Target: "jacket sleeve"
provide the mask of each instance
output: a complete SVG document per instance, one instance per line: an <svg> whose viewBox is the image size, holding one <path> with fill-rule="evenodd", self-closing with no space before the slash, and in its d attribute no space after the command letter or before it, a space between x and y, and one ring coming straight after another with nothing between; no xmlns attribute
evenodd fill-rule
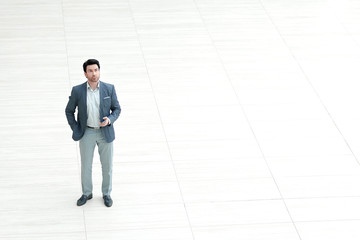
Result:
<svg viewBox="0 0 360 240"><path fill-rule="evenodd" d="M118 101L115 89L115 87L113 87L111 97L111 105L110 110L111 108L111 113L108 117L110 120L112 125L116 120L117 120L121 112L121 108Z"/></svg>
<svg viewBox="0 0 360 240"><path fill-rule="evenodd" d="M74 128L77 124L77 122L75 118L75 112L77 105L78 105L76 96L75 92L75 88L73 87L71 92L71 96L69 96L69 100L65 109L65 112L68 123L70 125L71 129L75 129Z"/></svg>

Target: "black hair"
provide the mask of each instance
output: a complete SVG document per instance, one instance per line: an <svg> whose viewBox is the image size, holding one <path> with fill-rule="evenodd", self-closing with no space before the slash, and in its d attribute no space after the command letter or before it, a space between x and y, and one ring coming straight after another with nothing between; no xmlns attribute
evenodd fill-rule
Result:
<svg viewBox="0 0 360 240"><path fill-rule="evenodd" d="M85 63L84 61L83 68L84 72L86 72L86 70L87 66L95 64L97 65L100 70L100 64L98 60L94 59L88 59Z"/></svg>

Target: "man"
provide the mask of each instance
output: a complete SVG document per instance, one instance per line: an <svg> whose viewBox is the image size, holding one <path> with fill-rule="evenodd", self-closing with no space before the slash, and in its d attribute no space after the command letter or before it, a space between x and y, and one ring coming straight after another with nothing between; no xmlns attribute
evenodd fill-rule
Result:
<svg viewBox="0 0 360 240"><path fill-rule="evenodd" d="M115 137L113 124L119 116L121 109L117 97L114 86L100 81L100 63L95 59L89 59L82 65L87 82L76 86L72 88L72 92L65 110L67 120L73 132L72 137L75 141L80 140L79 144L81 159L81 174L82 190L83 194L77 202L77 206L81 206L93 197L92 192L93 188L92 181L92 168L94 149L97 144L102 168L102 191L104 203L107 207L111 207L113 202L110 196L112 186L113 141ZM78 112L76 120L75 113L76 107Z"/></svg>

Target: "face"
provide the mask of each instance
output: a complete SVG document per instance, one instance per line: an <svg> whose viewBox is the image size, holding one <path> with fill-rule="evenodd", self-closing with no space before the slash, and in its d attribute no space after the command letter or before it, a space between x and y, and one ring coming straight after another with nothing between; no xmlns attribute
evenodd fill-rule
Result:
<svg viewBox="0 0 360 240"><path fill-rule="evenodd" d="M84 73L86 78L87 78L89 82L91 82L95 83L99 81L100 75L100 70L97 65L98 64L94 64L92 65L88 65L86 69L86 72Z"/></svg>

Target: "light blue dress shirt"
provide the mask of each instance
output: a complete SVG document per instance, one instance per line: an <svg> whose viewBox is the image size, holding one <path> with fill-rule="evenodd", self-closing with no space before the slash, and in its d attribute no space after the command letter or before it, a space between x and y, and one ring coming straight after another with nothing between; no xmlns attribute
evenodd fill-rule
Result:
<svg viewBox="0 0 360 240"><path fill-rule="evenodd" d="M100 118L100 112L99 108L100 104L100 95L99 91L100 86L99 82L95 90L92 90L88 82L87 84L87 113L88 117L87 122L87 126L94 127L101 127L99 126Z"/></svg>

